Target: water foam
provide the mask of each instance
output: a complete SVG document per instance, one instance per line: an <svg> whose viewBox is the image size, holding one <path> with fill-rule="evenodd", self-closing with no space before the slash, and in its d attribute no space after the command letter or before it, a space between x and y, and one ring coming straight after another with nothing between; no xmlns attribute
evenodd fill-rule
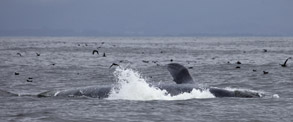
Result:
<svg viewBox="0 0 293 122"><path fill-rule="evenodd" d="M194 89L189 93L190 92L185 92L175 96L171 96L166 90L162 90L158 88L147 83L145 79L137 72L131 69L117 67L114 73L114 75L117 79L117 86L114 87L111 92L108 98L106 99L116 100L114 99L133 100L183 100L197 98L201 98L199 99L206 98L214 98L214 94L213 96L208 90L201 91L203 90Z"/></svg>

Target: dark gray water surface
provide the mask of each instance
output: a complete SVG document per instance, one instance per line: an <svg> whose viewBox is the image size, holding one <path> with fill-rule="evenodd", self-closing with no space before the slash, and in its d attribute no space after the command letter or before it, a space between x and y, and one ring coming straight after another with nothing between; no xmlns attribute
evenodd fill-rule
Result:
<svg viewBox="0 0 293 122"><path fill-rule="evenodd" d="M37 121L52 121L56 122L75 121L79 122L84 121L208 121L212 122L217 121L262 121L266 122L287 121L293 121L292 113L293 109L293 60L289 60L286 68L279 66L289 57L293 57L293 38L287 37L211 37L189 38L178 37L150 38L119 37L111 38L69 37L15 37L7 38L1 37L0 42L0 90L19 94L22 96L10 96L0 91L0 121L32 122ZM140 101L130 100L107 100L83 97L70 97L62 98L58 97L40 98L25 95L34 95L48 90L73 88L115 84L114 69L108 67L114 62L131 68L138 72L149 82L163 82L173 84L172 78L166 69L165 65L171 63L171 59L188 67L193 78L199 85L226 88L247 89L265 92L270 97L248 99L244 98L221 98L174 100L169 101L163 100ZM99 51L99 55L91 53L95 49ZM238 60L242 64L235 64ZM268 75L262 72L269 71ZM102 57L105 51L106 57ZM273 96L278 94L279 98Z"/></svg>

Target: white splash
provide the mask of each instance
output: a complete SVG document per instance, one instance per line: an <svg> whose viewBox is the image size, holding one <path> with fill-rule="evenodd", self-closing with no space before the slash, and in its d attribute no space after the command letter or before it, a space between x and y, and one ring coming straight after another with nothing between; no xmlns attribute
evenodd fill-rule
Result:
<svg viewBox="0 0 293 122"><path fill-rule="evenodd" d="M206 98L214 98L214 94L213 96L208 90L204 91L193 89L189 94L188 92L180 94L175 96L171 96L166 90L162 90L158 88L147 83L145 79L141 77L141 76L138 72L134 71L131 69L126 69L118 67L117 67L115 72L114 73L114 74L117 79L118 86L113 88L108 98L106 99L115 100L113 99L134 100L183 100L197 98L201 98L199 99Z"/></svg>
<svg viewBox="0 0 293 122"><path fill-rule="evenodd" d="M272 98L280 98L278 94L274 94L273 93Z"/></svg>
<svg viewBox="0 0 293 122"><path fill-rule="evenodd" d="M262 93L262 92L254 90L242 88L234 88L230 87L226 87L223 89L230 91L237 91L235 90L240 91L246 91L254 93Z"/></svg>

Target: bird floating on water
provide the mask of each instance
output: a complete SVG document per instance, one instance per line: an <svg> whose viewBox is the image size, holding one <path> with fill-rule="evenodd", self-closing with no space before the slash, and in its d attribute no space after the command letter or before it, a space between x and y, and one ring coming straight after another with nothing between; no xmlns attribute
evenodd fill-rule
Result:
<svg viewBox="0 0 293 122"><path fill-rule="evenodd" d="M143 63L148 63L150 62L146 60L142 60Z"/></svg>
<svg viewBox="0 0 293 122"><path fill-rule="evenodd" d="M22 56L21 53L17 53L17 55Z"/></svg>
<svg viewBox="0 0 293 122"><path fill-rule="evenodd" d="M241 62L239 61L237 61L236 64L241 64Z"/></svg>
<svg viewBox="0 0 293 122"><path fill-rule="evenodd" d="M263 74L268 74L270 72L266 71L263 71Z"/></svg>
<svg viewBox="0 0 293 122"><path fill-rule="evenodd" d="M30 82L34 82L32 80L34 79L30 77L25 81Z"/></svg>

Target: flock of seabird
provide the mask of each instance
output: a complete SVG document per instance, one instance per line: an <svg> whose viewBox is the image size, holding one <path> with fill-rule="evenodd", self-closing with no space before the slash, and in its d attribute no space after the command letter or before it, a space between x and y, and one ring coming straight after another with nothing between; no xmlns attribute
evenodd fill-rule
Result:
<svg viewBox="0 0 293 122"><path fill-rule="evenodd" d="M95 54L99 55L99 53L98 49L102 48L102 47L105 43L106 42L102 42L100 46L96 49L92 51L92 55L96 55ZM290 57L288 58L287 58L283 64L279 64L283 67L287 67L288 66L287 63L289 59L293 59ZM234 67L237 69L240 69L241 67L239 65L242 64L240 61L238 61L234 64L237 64L238 66ZM114 66L119 66L119 64L117 63L112 63L109 68L112 68ZM29 82L33 82L33 78L29 77L28 78L26 81ZM150 61L144 60L141 61L144 63L150 63ZM159 66L158 61L153 61L151 62L157 64L157 66ZM267 74L270 72L266 71L263 71L263 74ZM20 75L20 73L19 72L15 72L14 75ZM102 57L106 57L106 53L104 52L102 56ZM22 57L22 54L18 52L17 55L20 55L18 56ZM268 50L267 49L263 49L264 52L268 52ZM40 53L36 53L37 56L41 56L41 54ZM170 58L170 62L172 62L175 60L171 59ZM254 69L251 71L256 72L256 70ZM191 69L194 67L189 67L187 68ZM54 66L56 64L52 63L54 64L50 64ZM162 50L160 53L164 53ZM230 64L229 60L227 63ZM120 63L122 62L124 61L120 61ZM77 45L80 46L80 44ZM86 46L88 45L86 44L85 44ZM143 53L144 55L144 52Z"/></svg>

